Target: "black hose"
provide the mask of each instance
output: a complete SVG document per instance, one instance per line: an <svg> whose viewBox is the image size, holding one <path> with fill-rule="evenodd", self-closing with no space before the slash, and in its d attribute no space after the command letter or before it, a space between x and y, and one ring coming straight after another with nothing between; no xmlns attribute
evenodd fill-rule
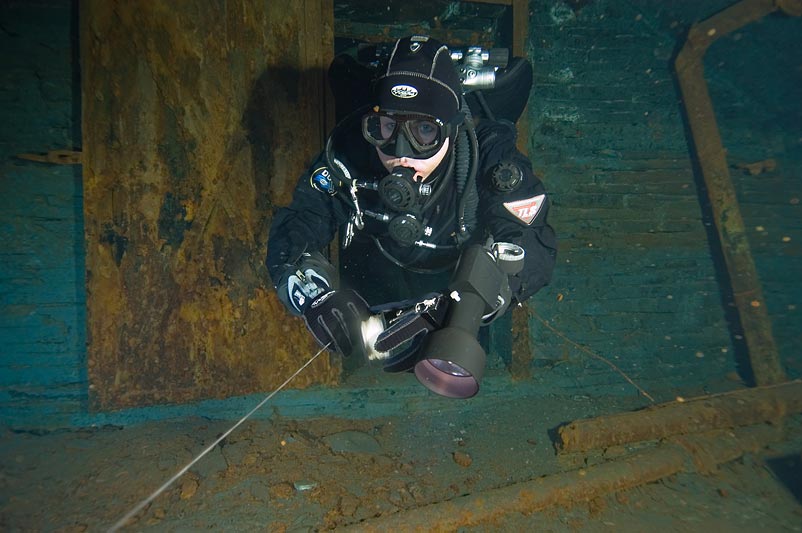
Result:
<svg viewBox="0 0 802 533"><path fill-rule="evenodd" d="M440 197L446 189L448 181L453 178L452 177L455 164L455 150L451 150L452 153L449 156L449 162L446 170L442 177L442 179L439 184L433 184L434 191L422 208L420 212L426 212Z"/></svg>
<svg viewBox="0 0 802 533"><path fill-rule="evenodd" d="M496 120L495 116L486 99L483 92L481 90L473 93L483 112L486 118L492 121Z"/></svg>
<svg viewBox="0 0 802 533"><path fill-rule="evenodd" d="M334 161L333 150L333 145L336 135L344 128L347 123L349 126L355 117L360 117L372 106L368 105L363 105L350 113L338 123L336 124L326 141L324 152L324 157L330 172L334 175L342 182L347 182L350 188L353 178L348 177ZM342 195L348 204L355 207L351 198L347 195Z"/></svg>
<svg viewBox="0 0 802 533"><path fill-rule="evenodd" d="M457 197L461 198L465 191L470 168L470 146L468 138L467 130L461 130L458 135L456 143L457 160L456 167L456 187Z"/></svg>
<svg viewBox="0 0 802 533"><path fill-rule="evenodd" d="M467 135L471 144L471 159L470 172L465 186L465 190L460 200L458 211L458 242L466 242L470 237L472 231L477 227L477 214L479 202L478 191L476 185L476 179L478 171L479 147L474 123L467 104L463 96L463 107L466 114L465 121Z"/></svg>
<svg viewBox="0 0 802 533"><path fill-rule="evenodd" d="M434 268L430 269L414 267L409 264L404 263L394 256L383 247L378 237L370 235L376 246L385 258L400 268L416 273L423 274L435 274L451 270L456 263L456 259L448 264L438 268ZM456 245L437 245L435 249L438 250L452 250L456 248Z"/></svg>

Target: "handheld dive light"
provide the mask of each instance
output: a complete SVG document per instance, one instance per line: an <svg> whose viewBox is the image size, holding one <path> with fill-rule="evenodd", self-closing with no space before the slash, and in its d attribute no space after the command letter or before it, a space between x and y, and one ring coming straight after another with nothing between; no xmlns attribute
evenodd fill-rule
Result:
<svg viewBox="0 0 802 533"><path fill-rule="evenodd" d="M485 365L486 354L476 337L485 317L494 316L507 309L511 296L507 277L520 272L523 267L524 249L511 243L495 243L490 250L480 245L471 246L463 252L448 288L451 300L443 327L425 336L420 352L421 356L413 370L420 383L439 395L455 398L470 398L478 392Z"/></svg>

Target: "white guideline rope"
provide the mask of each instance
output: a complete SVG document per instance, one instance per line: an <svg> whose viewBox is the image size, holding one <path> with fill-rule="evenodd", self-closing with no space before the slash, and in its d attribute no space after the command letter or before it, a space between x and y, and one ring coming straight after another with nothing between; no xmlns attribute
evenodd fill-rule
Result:
<svg viewBox="0 0 802 533"><path fill-rule="evenodd" d="M323 347L282 384L265 398L241 419L198 455L162 485L109 528L107 533L113 533L125 526L127 522L153 501L203 457L212 450L238 427L243 423L309 365L330 345L330 343Z"/></svg>

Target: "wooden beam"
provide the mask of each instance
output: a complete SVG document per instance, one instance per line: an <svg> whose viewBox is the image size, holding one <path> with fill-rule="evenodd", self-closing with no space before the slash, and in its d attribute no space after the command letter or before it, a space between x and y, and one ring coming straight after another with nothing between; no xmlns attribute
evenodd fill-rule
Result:
<svg viewBox="0 0 802 533"><path fill-rule="evenodd" d="M685 44L676 59L675 65L689 127L699 165L705 182L722 251L725 260L735 302L749 354L749 359L756 384L763 385L782 382L785 377L774 338L766 303L751 251L733 184L729 172L729 167L704 76L703 58L709 46L723 36L761 18L777 9L775 0L743 0L708 19L692 26Z"/></svg>
<svg viewBox="0 0 802 533"><path fill-rule="evenodd" d="M526 46L529 36L528 30L529 12L528 0L512 0L513 20L513 28L512 51L513 55L521 57L527 57L526 52Z"/></svg>
<svg viewBox="0 0 802 533"><path fill-rule="evenodd" d="M802 380L772 386L758 387L727 393L671 402L653 406L639 411L622 413L571 422L558 429L559 438L558 447L561 453L579 452L644 441L662 439L671 436L750 425L766 422L778 424L789 414L802 412Z"/></svg>
<svg viewBox="0 0 802 533"><path fill-rule="evenodd" d="M539 477L529 480L379 517L341 529L345 532L424 531L457 531L474 526L483 526L492 530L502 530L506 515L528 515L555 507L569 508L579 502L586 502L614 493L650 483L683 472L709 473L718 465L737 459L746 453L758 451L783 438L780 428L763 426L698 435L637 452L585 468Z"/></svg>
<svg viewBox="0 0 802 533"><path fill-rule="evenodd" d="M534 347L531 341L531 330L527 306L532 304L527 302L522 306L515 306L512 310L513 341L510 370L512 378L516 380L529 380L532 376L531 366L534 358ZM529 9L527 0L511 0L513 25L512 50L512 56L528 58L527 52ZM524 154L528 156L529 152L530 134L528 105L516 125L518 134L517 147Z"/></svg>

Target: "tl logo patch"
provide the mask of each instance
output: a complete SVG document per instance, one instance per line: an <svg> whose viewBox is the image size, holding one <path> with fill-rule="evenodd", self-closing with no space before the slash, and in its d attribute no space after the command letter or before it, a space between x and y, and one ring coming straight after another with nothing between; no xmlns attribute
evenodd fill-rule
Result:
<svg viewBox="0 0 802 533"><path fill-rule="evenodd" d="M541 194L530 198L517 201L507 202L503 204L508 211L517 218L529 226L537 216L545 202L545 194Z"/></svg>

